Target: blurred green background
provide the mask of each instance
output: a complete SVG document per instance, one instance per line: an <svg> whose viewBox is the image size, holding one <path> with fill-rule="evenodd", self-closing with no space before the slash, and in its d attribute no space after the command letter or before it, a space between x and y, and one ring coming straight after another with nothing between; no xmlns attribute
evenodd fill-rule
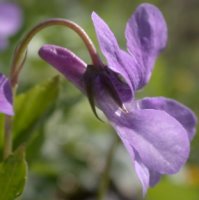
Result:
<svg viewBox="0 0 199 200"><path fill-rule="evenodd" d="M29 165L29 173L24 195L19 199L28 200L88 200L97 199L98 191L107 188L106 200L142 200L141 187L132 167L129 156L121 144L113 145L117 141L116 134L108 124L99 122L92 113L86 98L82 96L78 90L61 76L58 96L56 101L42 118L37 120L37 125L31 128L32 135L27 142L27 158ZM178 100L191 108L198 116L199 110L199 0L153 0L147 1L158 6L165 16L169 31L169 37L168 46L158 59L150 83L136 96L139 98L147 96L164 96ZM12 1L20 5L23 11L24 18L23 27L14 37L10 38L10 46L4 52L0 52L0 67L1 71L8 74L13 51L21 36L34 25L44 19L55 17L67 18L74 21L84 28L99 50L90 16L92 11L96 12L108 23L118 39L120 45L125 48L124 30L127 21L138 4L145 1L131 0L42 0L18 0ZM39 48L46 43L56 44L71 49L89 64L90 60L87 50L82 42L75 33L68 29L61 27L51 27L38 34L31 42L26 62L22 71L18 90L19 94L27 91L35 85L51 78L58 73L40 59L37 52ZM177 199L186 200L199 200L199 137L197 133L192 143L190 158L186 166L176 175L163 177L158 185L149 191L144 200L173 200ZM107 163L111 165L104 188L102 178L103 170Z"/></svg>

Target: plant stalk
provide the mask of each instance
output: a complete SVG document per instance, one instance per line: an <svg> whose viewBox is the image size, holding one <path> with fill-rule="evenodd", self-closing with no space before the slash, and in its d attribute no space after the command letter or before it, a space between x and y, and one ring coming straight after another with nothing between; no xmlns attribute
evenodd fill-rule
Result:
<svg viewBox="0 0 199 200"><path fill-rule="evenodd" d="M106 196L109 185L110 179L110 172L112 165L114 154L119 141L117 137L115 136L114 135L114 139L111 145L107 155L105 165L101 176L100 183L97 195L97 200L104 200L104 199Z"/></svg>
<svg viewBox="0 0 199 200"><path fill-rule="evenodd" d="M8 156L12 153L12 135L11 130L12 118L11 116L7 116L6 114L5 118L5 122L4 137L3 155L4 160L5 159L9 157Z"/></svg>

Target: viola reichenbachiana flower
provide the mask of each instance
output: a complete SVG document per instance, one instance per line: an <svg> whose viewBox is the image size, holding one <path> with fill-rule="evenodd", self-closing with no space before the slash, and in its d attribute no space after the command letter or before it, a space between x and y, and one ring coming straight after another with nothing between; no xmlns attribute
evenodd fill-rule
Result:
<svg viewBox="0 0 199 200"><path fill-rule="evenodd" d="M107 61L107 65L92 71L92 65L88 65L73 53L67 49L52 45L44 45L39 52L40 56L59 71L85 94L88 94L88 85L91 84L90 88L97 107L102 110L110 123L116 131L130 155L137 174L143 187L144 194L150 186L154 186L163 174L173 174L179 171L188 159L190 148L190 142L194 135L195 131L196 118L192 111L188 108L174 100L162 97L145 98L138 100L134 99L136 91L144 87L150 79L155 61L160 52L165 48L167 41L167 27L164 18L159 9L152 5L148 4L142 4L136 10L127 23L125 33L127 44L127 51L121 50L115 37L107 25L96 13L92 12L92 18L101 50Z"/></svg>
<svg viewBox="0 0 199 200"><path fill-rule="evenodd" d="M0 50L1 50L5 49L8 45L8 39L11 35L12 36L18 31L22 24L22 13L20 7L13 3L3 2L1 2L0 5Z"/></svg>
<svg viewBox="0 0 199 200"><path fill-rule="evenodd" d="M8 115L12 115L14 114L13 110L12 101L12 94L10 82L6 77L6 76L0 73L0 113L3 113Z"/></svg>

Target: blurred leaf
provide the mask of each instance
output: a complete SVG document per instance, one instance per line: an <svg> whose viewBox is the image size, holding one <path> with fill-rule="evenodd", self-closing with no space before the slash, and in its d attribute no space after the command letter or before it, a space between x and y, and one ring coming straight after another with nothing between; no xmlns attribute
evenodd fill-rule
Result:
<svg viewBox="0 0 199 200"><path fill-rule="evenodd" d="M187 169L187 173L186 171L187 177L187 181L191 184L197 186L199 186L199 166L197 165L191 164L189 165L188 165L186 169Z"/></svg>
<svg viewBox="0 0 199 200"><path fill-rule="evenodd" d="M0 199L3 200L13 200L20 195L23 191L25 184L27 167L24 154L24 148L19 148L17 151L2 163L0 165Z"/></svg>
<svg viewBox="0 0 199 200"><path fill-rule="evenodd" d="M41 149L43 143L45 138L44 133L43 127L38 130L34 131L32 135L31 140L29 140L26 148L26 157L29 164L30 166L30 162L31 163L39 158L39 156Z"/></svg>
<svg viewBox="0 0 199 200"><path fill-rule="evenodd" d="M47 114L50 110L56 101L58 97L59 87L59 76L58 78L57 76L52 79L51 80L36 86L28 91L28 92L21 94L20 95L16 97L15 106L15 112L16 114L14 118L14 126L13 126L15 142L15 146L16 146L27 140L30 136L35 126L44 121Z"/></svg>
<svg viewBox="0 0 199 200"><path fill-rule="evenodd" d="M197 187L193 187L189 185L174 183L171 182L165 179L166 180L162 180L155 188L149 190L147 200L161 200L175 199L186 200L198 200L199 195L199 191Z"/></svg>

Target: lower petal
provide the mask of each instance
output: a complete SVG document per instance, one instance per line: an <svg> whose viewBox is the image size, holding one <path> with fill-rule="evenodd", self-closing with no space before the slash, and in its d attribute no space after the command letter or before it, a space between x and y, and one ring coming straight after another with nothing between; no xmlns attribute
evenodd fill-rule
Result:
<svg viewBox="0 0 199 200"><path fill-rule="evenodd" d="M157 172L152 170L149 170L150 176L149 184L151 188L152 187L155 186L160 180L161 176L162 175Z"/></svg>
<svg viewBox="0 0 199 200"><path fill-rule="evenodd" d="M128 108L128 113L122 112L109 96L104 92L98 91L98 94L96 94L96 99L99 107L104 113L122 140L127 140L130 145L137 151L144 165L149 169L157 172L161 174L172 174L178 172L188 159L190 148L190 142L185 128L175 118L163 111L151 109L140 109L142 110L135 109L133 104L131 108Z"/></svg>
<svg viewBox="0 0 199 200"><path fill-rule="evenodd" d="M161 175L159 173L152 170L149 170L143 163L139 155L132 146L129 142L129 141L123 138L121 138L122 141L126 149L129 154L132 161L133 166L134 165L136 173L142 185L143 191L143 195L145 195L149 187L153 187L154 186L159 182Z"/></svg>
<svg viewBox="0 0 199 200"><path fill-rule="evenodd" d="M149 180L150 176L148 168L144 165L140 157L136 151L135 156L135 162L134 160L135 166L135 170L140 181L142 185L143 191L143 195L145 195L149 187Z"/></svg>
<svg viewBox="0 0 199 200"><path fill-rule="evenodd" d="M135 149L139 154L143 162L148 168L158 172L162 174L169 174L176 173L185 163L188 157L189 153L189 141L185 130L178 121L163 111L151 110L141 110L130 113L125 122L120 123L117 127L120 136L124 137L130 141Z"/></svg>
<svg viewBox="0 0 199 200"><path fill-rule="evenodd" d="M127 140L132 147L137 151L143 163L147 168L151 170L156 171L161 174L172 174L178 172L183 165L184 165L188 158L190 146L189 145L189 140L186 131L180 123L176 119L169 115L165 112L156 110L149 109L141 110L136 110L132 112L126 113L120 112L120 114L114 114L117 112L110 111L112 107L109 105L108 110L107 107L108 102L105 104L100 104L104 106L103 110L108 118L122 140Z"/></svg>
<svg viewBox="0 0 199 200"><path fill-rule="evenodd" d="M197 120L195 115L190 109L178 102L174 100L162 97L154 97L152 98L145 98L138 101L137 102L139 108L144 109L149 109L162 110L166 112L173 117L182 124L182 125L186 130L188 134L190 140L192 139L194 135L196 130L195 125L196 127L196 122Z"/></svg>

